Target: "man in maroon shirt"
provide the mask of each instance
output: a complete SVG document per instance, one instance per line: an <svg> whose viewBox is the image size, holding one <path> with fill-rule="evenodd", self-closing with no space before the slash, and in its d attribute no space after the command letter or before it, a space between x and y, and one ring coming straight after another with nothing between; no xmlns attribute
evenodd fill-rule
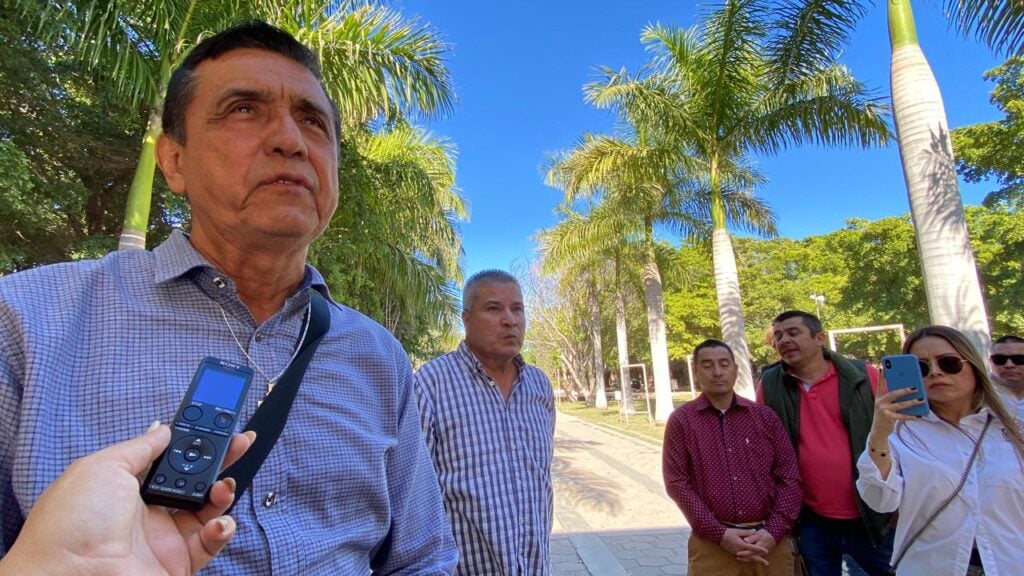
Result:
<svg viewBox="0 0 1024 576"><path fill-rule="evenodd" d="M663 473L667 493L677 504L694 530L689 540L688 574L792 576L793 557L789 534L800 510L802 497L796 456L784 428L773 410L733 394L737 368L731 349L719 340L705 340L694 349L695 377L702 390L700 397L674 410L666 426L663 453Z"/></svg>

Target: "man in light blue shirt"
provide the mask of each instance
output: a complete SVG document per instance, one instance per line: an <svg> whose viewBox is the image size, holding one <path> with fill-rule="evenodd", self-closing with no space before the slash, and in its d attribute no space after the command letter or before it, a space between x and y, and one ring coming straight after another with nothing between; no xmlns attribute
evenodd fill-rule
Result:
<svg viewBox="0 0 1024 576"><path fill-rule="evenodd" d="M205 40L192 51L170 80L156 159L172 192L186 196L192 208L191 236L177 232L153 251L120 251L99 260L49 266L0 278L0 555L10 548L39 495L73 460L135 435L153 420L172 418L202 357L211 356L252 367L256 375L239 420L249 420L264 395L290 363L302 332L312 288L329 297L322 275L305 263L309 244L326 229L338 203L338 115L321 84L316 56L286 33L263 23L241 25ZM234 540L204 573L229 575L270 574L448 574L458 558L419 426L409 360L397 341L382 327L350 308L331 302L331 325L307 369L283 433L233 512L238 526Z"/></svg>
<svg viewBox="0 0 1024 576"><path fill-rule="evenodd" d="M526 324L524 304L517 280L504 271L490 270L473 275L465 284L463 299L465 338L457 349L422 366L414 376L422 426L461 558L455 574L501 576L550 574L549 537L552 525L553 498L551 478L554 407L551 383L538 368L526 364L520 355Z"/></svg>

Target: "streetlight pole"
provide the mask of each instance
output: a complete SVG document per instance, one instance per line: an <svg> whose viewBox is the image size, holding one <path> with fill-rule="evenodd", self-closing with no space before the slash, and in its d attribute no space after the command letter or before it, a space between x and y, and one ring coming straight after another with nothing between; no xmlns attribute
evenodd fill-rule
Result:
<svg viewBox="0 0 1024 576"><path fill-rule="evenodd" d="M821 319L821 307L825 302L825 296L821 294L811 294L809 297L815 302L816 315L820 321Z"/></svg>

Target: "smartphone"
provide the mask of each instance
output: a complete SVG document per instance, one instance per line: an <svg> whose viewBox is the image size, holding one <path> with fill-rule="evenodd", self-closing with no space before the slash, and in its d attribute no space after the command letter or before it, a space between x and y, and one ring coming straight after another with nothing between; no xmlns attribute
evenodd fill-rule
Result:
<svg viewBox="0 0 1024 576"><path fill-rule="evenodd" d="M206 503L210 487L216 481L235 430L239 412L253 378L252 369L207 356L202 360L182 401L171 423L172 438L168 447L154 463L141 487L142 499L149 504L197 511Z"/></svg>
<svg viewBox="0 0 1024 576"><path fill-rule="evenodd" d="M927 401L927 397L919 363L917 356L910 354L896 355L882 357L882 366L889 391L904 390L911 388L916 388L916 390L901 397L896 401L907 401L913 399L921 399L924 403L900 410L900 413L917 416L923 416L928 414L930 410Z"/></svg>

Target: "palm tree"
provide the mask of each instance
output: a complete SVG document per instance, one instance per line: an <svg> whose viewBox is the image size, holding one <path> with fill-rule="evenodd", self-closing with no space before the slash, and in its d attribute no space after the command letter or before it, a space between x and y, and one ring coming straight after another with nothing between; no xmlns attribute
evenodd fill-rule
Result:
<svg viewBox="0 0 1024 576"><path fill-rule="evenodd" d="M965 333L980 350L988 350L990 342L988 321L974 257L969 242L969 237L942 98L937 83L918 42L910 0L892 0L887 4L891 49L891 92L900 152L917 241L931 322L957 327ZM994 46L1019 45L1024 28L1020 3L968 2L947 2L955 21L963 28L984 28L987 41ZM1006 14L1015 10L1016 16L1008 22Z"/></svg>
<svg viewBox="0 0 1024 576"><path fill-rule="evenodd" d="M350 302L358 302L361 310L378 320L396 335L412 354L432 349L430 342L409 340L434 333L449 334L459 322L458 286L462 280L463 252L457 223L467 218L468 210L455 185L455 148L449 141L406 123L398 123L381 130L350 130L342 154L341 207L322 237L311 247L310 260L327 272L332 292Z"/></svg>
<svg viewBox="0 0 1024 576"><path fill-rule="evenodd" d="M122 94L135 107L147 110L148 120L136 172L129 194L120 245L124 248L145 248L155 164L154 147L160 132L160 117L165 89L172 71L194 45L203 38L245 18L262 18L294 34L319 54L329 95L338 103L344 126L357 126L382 115L394 120L414 110L427 115L450 110L454 96L443 58L444 45L429 28L369 1L351 0L86 0L75 2L48 1L41 11L38 0L18 0L23 10L38 17L39 26L52 39L78 52L85 63L113 78Z"/></svg>
<svg viewBox="0 0 1024 576"><path fill-rule="evenodd" d="M950 325L963 330L980 350L989 347L989 331L983 296L979 285L974 257L969 245L968 234L943 103L936 81L918 42L910 0L891 0L886 4L891 50L891 95L898 142L921 261L930 317L933 323ZM962 34L975 36L996 51L1017 54L1024 48L1024 3L992 0L944 0L943 11ZM802 24L809 30L851 30L864 12L864 1L836 0Z"/></svg>
<svg viewBox="0 0 1024 576"><path fill-rule="evenodd" d="M566 208L562 210L561 219L557 225L540 233L537 238L543 258L543 270L548 273L559 271L570 277L588 277L594 287L591 296L591 341L598 346L593 350L595 370L597 377L595 406L602 408L607 407L607 399L604 391L603 368L600 345L601 315L597 279L607 276L605 272L610 260L613 270L611 287L615 304L617 355L620 374L619 378L622 397L622 411L632 413L632 390L630 386L625 284L623 278L623 254L636 247L635 235L627 234L627 229L636 225L619 213L599 204L587 210L585 214Z"/></svg>
<svg viewBox="0 0 1024 576"><path fill-rule="evenodd" d="M669 87L674 99L665 100L661 114L676 142L698 166L692 167L685 185L691 188L690 212L710 220L717 292L723 338L734 350L739 367L738 392L752 396L753 389L735 260L728 229L736 225L761 234L775 234L774 220L768 207L751 195L760 178L749 166L750 155L773 155L788 147L809 144L872 146L885 143L890 136L883 109L845 67L835 63L833 47L845 38L843 30L806 29L802 23L813 21L829 8L821 3L791 4L789 12L759 0L731 0L709 15L700 29L684 30L652 24L645 29L641 38L653 56L653 76Z"/></svg>
<svg viewBox="0 0 1024 576"><path fill-rule="evenodd" d="M632 78L628 74L605 69L608 83L593 83L584 88L587 101L615 109L626 133L614 136L586 135L575 148L555 159L548 173L548 182L564 190L568 204L582 199L595 198L610 213L619 213L617 220L625 229L619 234L637 237L640 247L640 260L643 270L644 293L656 400L655 422L666 423L673 409L661 273L655 253L655 224L688 234L698 223L680 207L686 203L677 184L679 171L690 164L690 160L676 147L662 146L667 137L656 120L647 114L652 108L651 103L667 96L662 86Z"/></svg>

